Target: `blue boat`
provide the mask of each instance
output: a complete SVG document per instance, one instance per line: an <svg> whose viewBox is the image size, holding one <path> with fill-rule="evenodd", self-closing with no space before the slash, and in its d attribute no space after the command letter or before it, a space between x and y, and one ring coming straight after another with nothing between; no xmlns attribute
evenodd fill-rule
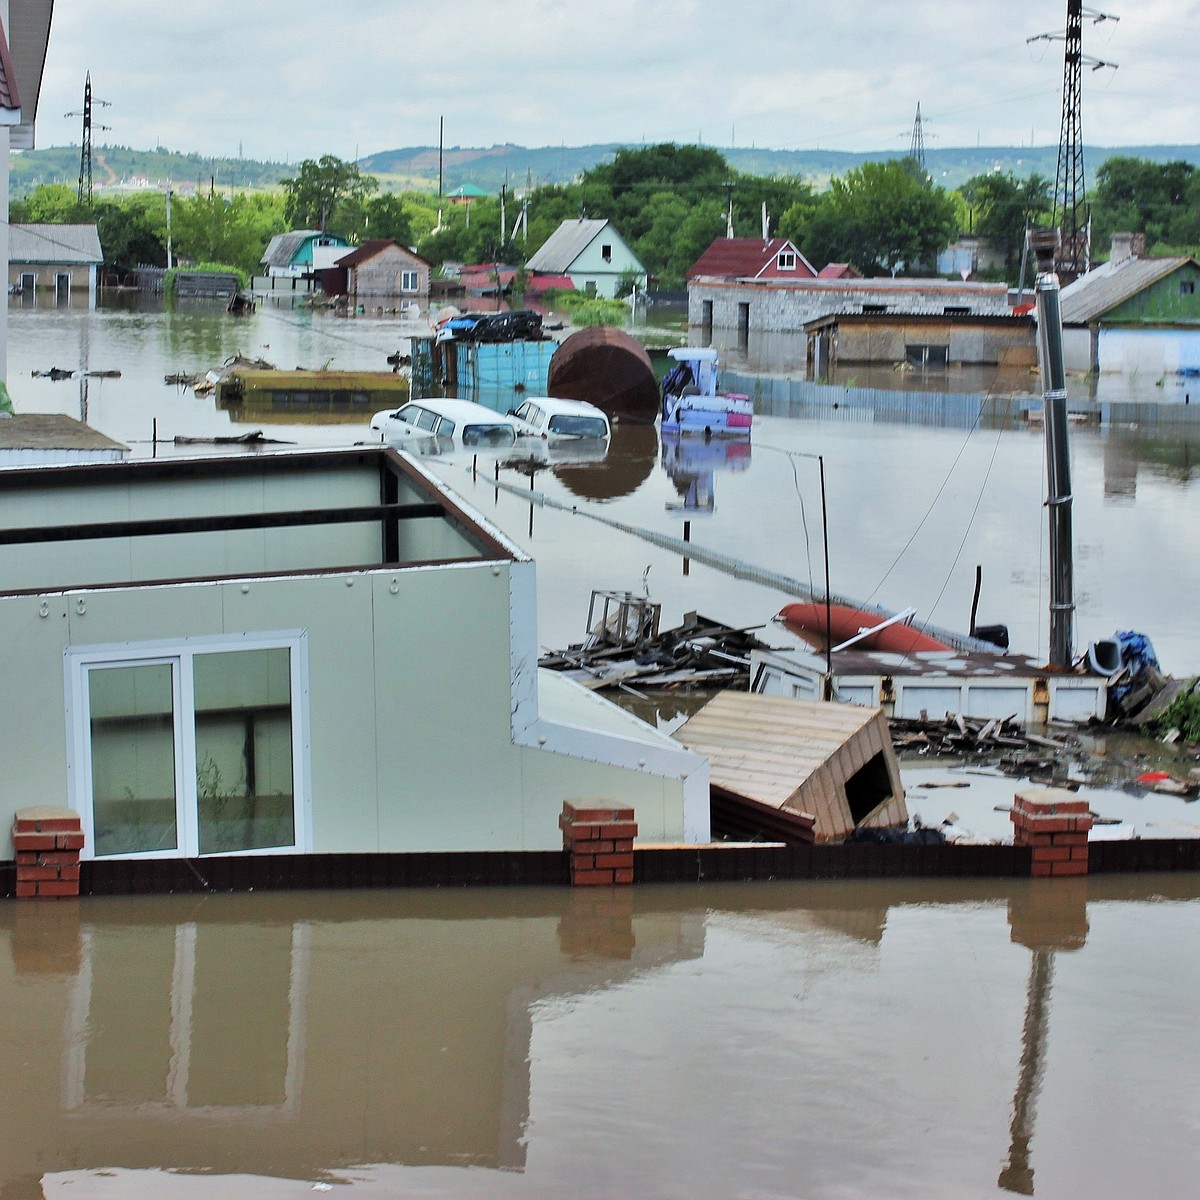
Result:
<svg viewBox="0 0 1200 1200"><path fill-rule="evenodd" d="M662 381L661 429L664 434L749 440L751 433L753 406L748 396L718 391L717 353L712 348L681 347L671 349L667 354L675 363Z"/></svg>

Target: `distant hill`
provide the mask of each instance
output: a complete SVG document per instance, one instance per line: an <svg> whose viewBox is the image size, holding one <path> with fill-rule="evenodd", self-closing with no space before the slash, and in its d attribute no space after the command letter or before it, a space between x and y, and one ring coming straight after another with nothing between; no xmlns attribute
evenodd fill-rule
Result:
<svg viewBox="0 0 1200 1200"><path fill-rule="evenodd" d="M212 185L241 188L272 187L292 172L289 165L236 158L214 158L165 150L137 150L122 146L93 146L92 161L93 188L101 193L109 187L127 185L138 176L157 184L171 181L180 185L189 184L201 189ZM64 146L12 153L10 161L10 196L21 198L41 184L63 183L74 187L78 183L80 168L80 146Z"/></svg>
<svg viewBox="0 0 1200 1200"><path fill-rule="evenodd" d="M442 154L442 179L445 192L468 182L495 193L506 181L511 190L532 184L569 183L585 171L611 158L621 144L529 148L508 144L483 148L449 147ZM273 187L293 172L294 165L237 158L213 158L158 149L141 151L119 146L102 146L93 149L93 186L101 192L141 176L155 184L170 180L180 184L243 188ZM974 175L997 170L1023 177L1035 172L1053 181L1057 163L1057 146L1026 147L927 148L926 163L933 180L945 188L955 188ZM748 174L799 177L819 187L865 162L902 157L903 151L851 152L832 150L791 151L737 147L720 149L733 168ZM438 147L419 146L379 152L359 159L363 171L378 176L386 189L436 191L438 179ZM78 183L80 148L67 146L12 153L10 187L12 196L19 199L41 183ZM1107 157L1120 155L1159 162L1186 161L1200 168L1200 145L1148 145L1116 148L1086 147L1084 157L1090 187L1096 170Z"/></svg>

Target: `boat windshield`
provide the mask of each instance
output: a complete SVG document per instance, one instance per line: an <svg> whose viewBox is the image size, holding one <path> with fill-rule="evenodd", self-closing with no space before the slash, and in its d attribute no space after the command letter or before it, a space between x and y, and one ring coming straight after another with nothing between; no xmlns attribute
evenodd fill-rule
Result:
<svg viewBox="0 0 1200 1200"><path fill-rule="evenodd" d="M592 438L603 438L609 435L607 423L603 417L571 414L557 414L552 416L548 424L548 432L555 435Z"/></svg>
<svg viewBox="0 0 1200 1200"><path fill-rule="evenodd" d="M463 426L462 441L464 446L512 446L515 441L515 429L509 424L480 424Z"/></svg>

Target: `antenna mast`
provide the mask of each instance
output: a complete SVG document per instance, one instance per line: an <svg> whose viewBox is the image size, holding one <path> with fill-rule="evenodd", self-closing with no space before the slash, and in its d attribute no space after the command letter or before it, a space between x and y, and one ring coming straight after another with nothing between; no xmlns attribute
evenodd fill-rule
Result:
<svg viewBox="0 0 1200 1200"><path fill-rule="evenodd" d="M1082 0L1067 0L1067 23L1065 32L1038 35L1027 40L1063 41L1065 47L1060 141L1056 174L1053 219L1061 234L1055 268L1062 282L1067 284L1090 269L1090 223L1086 200L1081 113L1082 107L1082 67L1087 64L1093 71L1105 68L1116 69L1116 64L1085 56L1082 51L1082 26L1085 15L1094 24L1120 18L1083 7Z"/></svg>

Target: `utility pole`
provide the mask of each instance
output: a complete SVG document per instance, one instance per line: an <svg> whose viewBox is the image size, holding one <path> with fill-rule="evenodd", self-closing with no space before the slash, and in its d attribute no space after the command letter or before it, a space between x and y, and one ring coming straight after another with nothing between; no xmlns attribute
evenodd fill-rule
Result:
<svg viewBox="0 0 1200 1200"><path fill-rule="evenodd" d="M1060 281L1065 285L1090 269L1090 223L1086 199L1082 125L1082 66L1087 65L1094 71L1104 68L1116 69L1116 64L1084 55L1082 49L1082 28L1084 16L1094 24L1120 18L1084 7L1081 0L1067 0L1066 31L1042 34L1030 38L1026 41L1064 41L1064 64L1061 123L1054 198L1053 223L1059 228L1059 246L1056 268Z"/></svg>
<svg viewBox="0 0 1200 1200"><path fill-rule="evenodd" d="M82 117L83 127L82 133L80 167L78 186L78 198L80 203L90 206L92 202L92 132L94 127L106 132L110 127L106 125L93 126L93 106L110 107L110 102L93 98L89 71L86 76L82 111L66 112L65 118Z"/></svg>
<svg viewBox="0 0 1200 1200"><path fill-rule="evenodd" d="M439 118L439 144L438 167L438 194L439 200L443 195L443 164L444 142L444 115Z"/></svg>

